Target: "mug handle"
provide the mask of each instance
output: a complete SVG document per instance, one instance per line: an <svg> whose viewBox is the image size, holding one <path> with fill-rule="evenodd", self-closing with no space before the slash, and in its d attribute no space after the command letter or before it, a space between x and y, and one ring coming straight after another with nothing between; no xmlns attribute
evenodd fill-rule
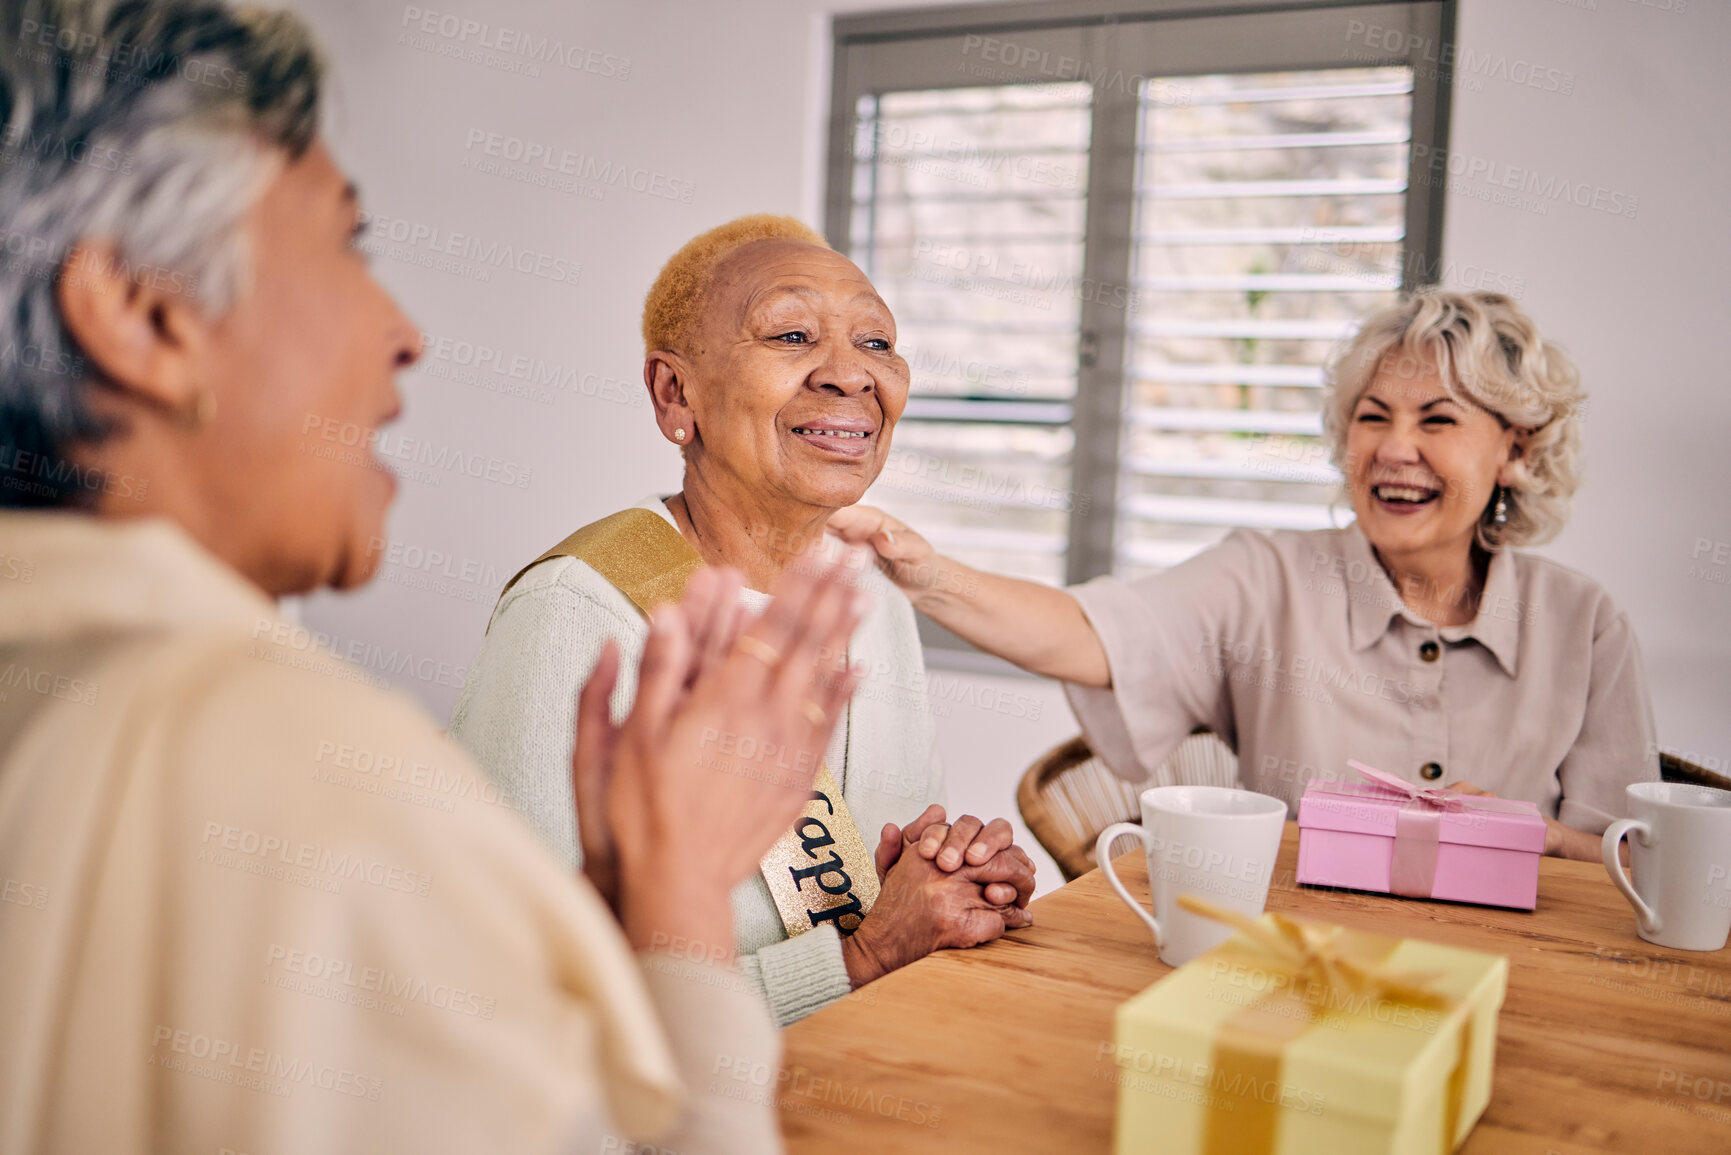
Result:
<svg viewBox="0 0 1731 1155"><path fill-rule="evenodd" d="M1164 934L1158 922L1131 894L1116 874L1110 856L1110 846L1118 836L1127 834L1136 836L1147 846L1152 836L1145 826L1136 823L1119 822L1111 825L1101 832L1096 841L1096 860L1111 885L1121 899L1146 922L1152 932L1157 950L1164 950Z"/></svg>
<svg viewBox="0 0 1731 1155"><path fill-rule="evenodd" d="M1606 829L1602 839L1602 859L1612 881L1635 909L1642 929L1649 934L1658 933L1662 928L1661 918L1637 893L1622 865L1619 847L1621 840L1632 832L1638 833L1642 846L1652 845L1652 831L1648 823L1635 819L1622 819L1614 822Z"/></svg>

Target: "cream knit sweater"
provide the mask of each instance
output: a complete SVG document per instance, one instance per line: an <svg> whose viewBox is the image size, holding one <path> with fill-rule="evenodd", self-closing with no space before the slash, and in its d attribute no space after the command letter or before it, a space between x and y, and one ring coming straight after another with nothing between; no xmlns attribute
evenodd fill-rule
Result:
<svg viewBox="0 0 1731 1155"><path fill-rule="evenodd" d="M624 719L634 693L648 623L626 597L588 565L571 558L555 558L531 568L500 601L452 716L450 734L463 743L516 803L549 846L574 866L580 862L570 770L576 695L609 638L621 652L621 673L612 703L615 719ZM875 847L884 822L907 823L941 795L941 780L921 649L911 605L875 570L863 582L875 603L850 644L850 659L867 663L869 669L831 743L827 758L869 849ZM850 992L839 936L830 924L789 940L765 882L755 875L734 890L733 903L742 967L762 990L777 1022L784 1026ZM755 614L768 604L767 594L744 589L740 602ZM650 497L638 504L673 522L662 500Z"/></svg>

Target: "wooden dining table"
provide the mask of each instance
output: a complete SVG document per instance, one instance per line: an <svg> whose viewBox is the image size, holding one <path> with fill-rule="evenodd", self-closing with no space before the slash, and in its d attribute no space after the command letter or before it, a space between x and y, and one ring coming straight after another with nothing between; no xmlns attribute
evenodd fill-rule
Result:
<svg viewBox="0 0 1731 1155"><path fill-rule="evenodd" d="M788 1027L776 1096L790 1153L1111 1152L1116 1092L1111 1052L1114 1009L1171 971L1158 958L1147 926L1124 906L1097 869L1031 904L1035 925L976 949L937 952ZM1499 1017L1492 1100L1461 1151L1565 1155L1590 1152L1731 1153L1731 949L1698 953L1655 946L1636 937L1634 914L1598 864L1550 859L1541 861L1537 910L1528 912L1295 885L1297 826L1287 824L1267 908L1308 919L1505 955L1509 960L1508 991ZM1115 860L1131 893L1147 895L1146 861L1140 848Z"/></svg>

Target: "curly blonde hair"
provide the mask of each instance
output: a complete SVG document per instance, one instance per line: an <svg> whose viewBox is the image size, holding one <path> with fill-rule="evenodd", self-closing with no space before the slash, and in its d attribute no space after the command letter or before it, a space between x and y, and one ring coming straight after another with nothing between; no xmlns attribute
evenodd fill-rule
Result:
<svg viewBox="0 0 1731 1155"><path fill-rule="evenodd" d="M642 328L646 352L681 351L692 337L717 268L727 256L742 247L761 240L780 239L799 241L831 248L823 236L794 217L775 214L751 214L709 230L690 240L665 263L645 299Z"/></svg>
<svg viewBox="0 0 1731 1155"><path fill-rule="evenodd" d="M1506 497L1506 522L1498 525L1493 518L1494 497L1487 502L1476 533L1480 545L1488 551L1549 541L1567 521L1571 498L1580 485L1581 419L1584 399L1575 365L1563 350L1542 338L1532 320L1509 297L1496 293L1423 289L1366 318L1359 329L1331 358L1325 377L1324 427L1333 462L1345 472L1347 429L1359 398L1383 368L1415 377L1434 364L1445 388L1458 400L1478 406L1528 434L1523 455L1515 461Z"/></svg>

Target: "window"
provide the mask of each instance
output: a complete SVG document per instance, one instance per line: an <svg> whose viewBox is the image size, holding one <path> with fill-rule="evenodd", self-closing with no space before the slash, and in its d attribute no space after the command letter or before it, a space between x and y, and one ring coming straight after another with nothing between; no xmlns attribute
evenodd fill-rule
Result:
<svg viewBox="0 0 1731 1155"><path fill-rule="evenodd" d="M857 117L851 254L882 292L897 317L898 345L912 372L913 390L889 460L870 497L927 532L939 547L1001 572L1052 582L1061 581L1067 536L1072 420L1080 326L1079 296L1065 290L1082 279L1091 94L1088 85L1060 84L885 93L860 98Z"/></svg>
<svg viewBox="0 0 1731 1155"><path fill-rule="evenodd" d="M1356 319L1435 270L1441 196L1413 175L1412 153L1444 145L1447 79L1432 66L1452 27L1452 5L1427 3L1263 8L1254 13L1191 15L1175 2L1085 2L949 9L838 20L827 233L869 273L895 312L914 387L887 467L867 498L913 523L947 551L983 567L1060 584L1114 571L1129 577L1177 564L1238 526L1308 528L1345 523L1351 512L1331 505L1338 479L1319 441L1322 361Z"/></svg>
<svg viewBox="0 0 1731 1155"><path fill-rule="evenodd" d="M1118 483L1116 571L1131 575L1180 563L1236 526L1278 529L1321 529L1351 516L1329 508L1339 480L1322 443L1319 404L1325 356L1364 314L1393 300L1400 287L1412 82L1410 67L1210 75L1195 78L1183 104L1142 103L1132 264L1137 307L1129 319L1125 390L1128 409Z"/></svg>

